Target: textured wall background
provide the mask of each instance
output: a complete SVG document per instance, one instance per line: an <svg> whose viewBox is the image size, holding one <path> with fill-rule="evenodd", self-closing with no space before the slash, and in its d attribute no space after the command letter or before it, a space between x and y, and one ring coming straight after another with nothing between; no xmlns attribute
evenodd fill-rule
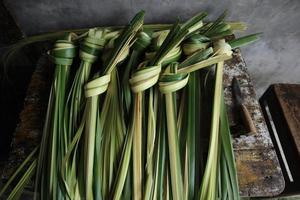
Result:
<svg viewBox="0 0 300 200"><path fill-rule="evenodd" d="M174 22L177 16L185 20L200 11L208 11L212 20L221 13L226 8L229 12L228 20L244 21L250 25L246 33L263 32L264 34L260 41L242 50L244 56L258 92L259 97L269 84L277 82L285 82L300 83L300 0L189 0L148 0L146 1L138 0L43 0L4 0L5 3L21 28L28 35L57 30L62 29L108 25L115 25L126 24L130 19L138 10L143 9L146 11L146 23L165 23Z"/></svg>

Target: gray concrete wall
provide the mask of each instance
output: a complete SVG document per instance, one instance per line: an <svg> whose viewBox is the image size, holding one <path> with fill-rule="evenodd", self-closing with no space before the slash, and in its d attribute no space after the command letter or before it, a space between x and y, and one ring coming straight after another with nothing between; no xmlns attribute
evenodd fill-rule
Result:
<svg viewBox="0 0 300 200"><path fill-rule="evenodd" d="M300 83L300 0L190 0L148 0L146 1L138 0L36 0L5 0L5 3L17 21L22 30L27 34L34 34L63 29L109 25L115 25L126 24L134 14L141 9L146 10L146 17L145 21L148 23L165 23L174 22L177 16L183 19L187 19L197 12L205 10L209 12L212 20L226 8L229 12L228 20L234 20L243 21L249 24L249 28L246 33L263 32L264 34L261 40L257 43L243 49L242 51L257 90L258 96L262 94L269 84L280 82Z"/></svg>

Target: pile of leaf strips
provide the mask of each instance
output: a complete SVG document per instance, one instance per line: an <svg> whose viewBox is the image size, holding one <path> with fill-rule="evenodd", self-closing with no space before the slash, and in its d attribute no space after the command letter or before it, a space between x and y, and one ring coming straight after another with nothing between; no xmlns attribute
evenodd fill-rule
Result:
<svg viewBox="0 0 300 200"><path fill-rule="evenodd" d="M222 80L224 61L232 58L232 49L251 43L257 39L256 34L229 41L223 39L244 25L224 22L225 13L211 23L203 23L206 13L199 14L182 24L178 22L171 26L143 26L144 12L142 11L133 18L129 25L123 28L96 28L75 33L69 33L61 39L57 40L49 54L50 59L55 63L55 69L41 143L28 157L12 176L0 192L0 196L6 194L7 199L15 199L20 197L26 184L35 176L35 199L199 199L203 200L226 199L240 199L232 144L223 92ZM81 59L77 67L73 61L76 57ZM13 187L9 187L12 183L16 183Z"/></svg>

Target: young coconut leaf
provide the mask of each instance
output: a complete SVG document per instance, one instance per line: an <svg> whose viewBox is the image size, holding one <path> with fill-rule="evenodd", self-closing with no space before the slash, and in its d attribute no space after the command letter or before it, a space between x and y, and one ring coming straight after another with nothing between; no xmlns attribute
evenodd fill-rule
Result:
<svg viewBox="0 0 300 200"><path fill-rule="evenodd" d="M209 148L208 156L204 176L202 181L201 188L199 196L201 200L212 199L216 199L217 189L217 168L218 164L219 142L219 123L220 115L221 97L222 87L223 65L223 61L217 64L215 84L212 116L211 129Z"/></svg>
<svg viewBox="0 0 300 200"><path fill-rule="evenodd" d="M48 105L48 110L46 119L48 119L44 128L43 136L40 151L40 156L38 162L38 167L36 183L36 189L40 191L40 196L47 198L57 198L61 196L61 190L59 187L58 173L59 169L59 164L62 159L62 153L61 148L64 149L63 136L64 136L63 129L63 122L64 108L66 100L66 93L71 65L76 53L76 48L72 41L74 34L70 34L63 40L58 40L55 45L54 48L50 53L51 57L56 65L54 78ZM50 153L46 153L46 149L50 149Z"/></svg>
<svg viewBox="0 0 300 200"><path fill-rule="evenodd" d="M105 62L104 71L103 76L96 78L87 84L85 96L88 98L86 107L87 107L89 113L93 114L86 122L86 135L84 152L83 154L86 161L84 164L85 184L85 198L89 199L93 198L92 186L93 182L93 175L92 177L94 163L94 159L95 143L94 144L95 136L95 132L97 125L97 121L93 120L96 118L96 114L99 104L93 102L98 102L99 95L105 92L111 79L110 77L112 72L118 63L120 63L127 56L124 56L124 52L128 52L131 42L141 27L143 22L144 12L142 11L133 18L133 19L127 28L123 30L123 31L117 40L111 54L109 56ZM109 191L102 191L105 198ZM107 102L108 106L111 103ZM95 188L99 188L98 189L102 186Z"/></svg>
<svg viewBox="0 0 300 200"><path fill-rule="evenodd" d="M236 30L244 29L245 25L238 23L228 23L224 21L225 12L213 23L202 23L206 13L197 15L183 24L167 25L145 25L142 33L144 12L139 12L126 28L116 27L82 30L81 35L58 42L51 54L56 64L55 76L50 94L48 108L41 145L39 158L30 165L28 170L13 190L9 198L19 197L26 183L37 169L35 198L50 199L193 199L239 199L237 178L228 122L222 90L222 74L223 62L231 58L231 50L256 40L258 35L252 35L226 42L222 38ZM197 144L205 142L202 137L208 130L202 119L211 115L210 140L207 162L204 170L204 157ZM82 61L74 77L69 77L69 67L75 54L75 47L72 41L81 41L80 56ZM91 68L106 43L103 63L98 63L104 66L90 79ZM200 78L199 73L204 74L205 68L217 64L215 80L208 79L208 73ZM210 109L209 95L210 89L209 84L214 84L213 93L212 109ZM128 56L129 58L124 70L116 69Z"/></svg>
<svg viewBox="0 0 300 200"><path fill-rule="evenodd" d="M127 112L127 116L130 117L129 113L131 109L130 110L131 104L131 95L129 85L129 77L130 69L136 66L137 65L138 57L145 49L150 43L151 38L149 37L147 33L143 32L141 32L137 34L137 39L133 45L133 47L132 45L133 51L129 60L126 67L124 75L123 84L123 89L125 105L125 108ZM129 161L131 157L132 149L131 151L132 145L132 132L132 128L128 127L127 136L124 146L123 151L120 162L120 166L118 170L118 174L116 178L115 186L114 187L113 198L115 199L119 199L125 183L125 179L128 173Z"/></svg>
<svg viewBox="0 0 300 200"><path fill-rule="evenodd" d="M245 46L254 42L258 40L260 35L262 34L260 33L255 33L257 34L253 34L246 36L240 38L234 39L228 42L232 49L234 49L240 47Z"/></svg>
<svg viewBox="0 0 300 200"><path fill-rule="evenodd" d="M182 178L181 163L179 155L180 155L178 138L178 134L176 122L176 114L177 112L174 107L176 98L174 92L182 88L187 84L189 76L185 74L176 74L177 68L178 63L173 63L170 67L170 73L164 73L160 79L159 86L161 93L165 94L166 102L165 100L166 107L168 134L169 149L170 167L172 190L173 195L174 199L183 199L183 183Z"/></svg>
<svg viewBox="0 0 300 200"><path fill-rule="evenodd" d="M202 20L206 15L205 13L197 15L191 19L181 26L177 22L173 27L168 34L165 39L161 39L164 41L154 56L148 64L149 67L144 67L140 68L137 72L133 74L130 81L132 86L131 87L135 95L135 110L139 113L136 113L137 118L133 127L134 129L133 144L133 148L134 182L134 190L136 195L135 198L137 199L141 198L142 184L141 172L142 172L141 154L142 150L142 137L141 139L142 131L142 116L143 108L141 107L143 99L143 92L154 85L157 81L161 70L161 65L165 65L178 59L181 52L179 46L180 42L184 39L190 34L199 29L202 25ZM158 97L150 96L148 102L150 111L154 109L149 103L150 102L154 102L152 98L156 99ZM176 181L174 179L174 184L171 185L175 187ZM170 164L171 168L173 168L174 164ZM153 119L147 122L152 123ZM176 192L173 188L174 195ZM170 55L171 51L174 55ZM155 127L151 129L155 131ZM160 44L159 40L157 44ZM149 134L154 134L152 133L146 133ZM181 188L182 191L182 187L178 187ZM180 161L179 164L180 167Z"/></svg>
<svg viewBox="0 0 300 200"><path fill-rule="evenodd" d="M221 149L221 164L222 172L221 170L222 184L222 194L221 199L228 199L239 200L240 198L239 193L239 189L235 162L233 149L230 130L225 102L224 101L224 91L222 91L221 104L220 121Z"/></svg>

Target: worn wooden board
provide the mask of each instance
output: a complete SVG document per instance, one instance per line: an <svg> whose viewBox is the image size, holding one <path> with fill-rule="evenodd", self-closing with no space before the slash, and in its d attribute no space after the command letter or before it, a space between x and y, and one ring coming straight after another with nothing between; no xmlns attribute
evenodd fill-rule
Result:
<svg viewBox="0 0 300 200"><path fill-rule="evenodd" d="M233 143L236 159L241 196L262 197L279 195L284 189L285 184L284 180L275 150L272 143L265 121L262 114L261 109L256 97L255 91L244 61L239 50L236 50L232 60L226 62L224 73L224 84L225 102L226 102L229 115L230 123L233 126L237 125L235 114L233 111L233 105L231 89L231 82L233 77L237 77L241 85L241 89L245 98L245 104L249 111L256 127L257 131L255 134L239 133L239 129L233 129L236 131L232 131L233 137Z"/></svg>
<svg viewBox="0 0 300 200"><path fill-rule="evenodd" d="M254 89L244 61L239 50L236 50L232 60L226 62L224 72L224 80L225 100L228 107L228 111L231 125L236 125L234 114L232 108L231 81L235 75L241 83L242 92L246 95L246 104L254 121L258 132L252 135L242 134L238 134L233 130L234 137L233 142L237 165L240 188L240 194L243 196L274 196L280 193L284 188L284 180L279 166L277 157L275 152L263 117L261 113L260 107L257 101ZM25 102L24 109L20 115L21 121L17 129L13 146L14 146L11 158L3 176L7 178L11 174L13 170L25 157L33 146L37 144L38 139L40 136L43 123L43 116L47 102L46 100L50 84L49 73L49 66L43 67L39 65L34 74L28 90L28 94ZM23 142L28 140L32 141L30 145Z"/></svg>

